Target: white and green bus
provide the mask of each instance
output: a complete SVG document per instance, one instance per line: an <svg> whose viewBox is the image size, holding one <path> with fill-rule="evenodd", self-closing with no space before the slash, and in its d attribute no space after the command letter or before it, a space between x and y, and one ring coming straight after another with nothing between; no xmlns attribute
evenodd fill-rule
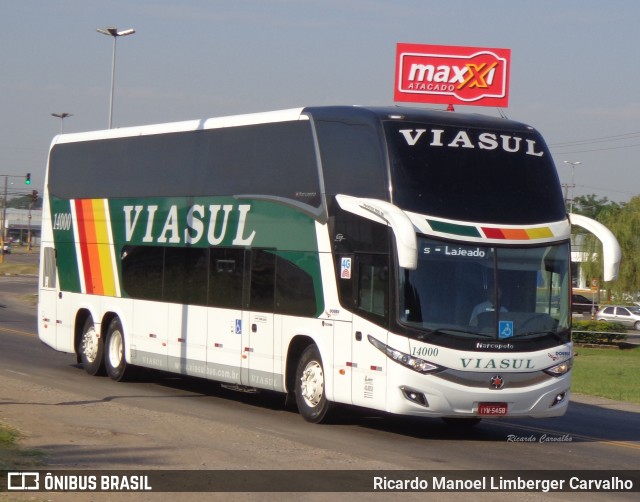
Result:
<svg viewBox="0 0 640 502"><path fill-rule="evenodd" d="M570 225L554 163L541 136L531 127L504 119L420 109L341 107L308 108L57 136L51 146L45 184L38 308L40 340L57 350L75 354L90 375L107 374L115 380L123 380L138 366L209 379L243 390L264 389L294 395L301 415L310 422L323 422L337 402L406 415L477 421L484 417L545 417L562 415L568 406L572 357L570 291Z"/></svg>

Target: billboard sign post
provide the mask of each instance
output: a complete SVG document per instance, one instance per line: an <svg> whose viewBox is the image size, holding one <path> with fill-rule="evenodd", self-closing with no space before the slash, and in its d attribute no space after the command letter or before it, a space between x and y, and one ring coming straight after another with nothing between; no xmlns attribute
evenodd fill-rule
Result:
<svg viewBox="0 0 640 502"><path fill-rule="evenodd" d="M504 49L398 43L396 52L395 101L445 104L449 105L458 104L481 106L507 107L509 94L510 50Z"/></svg>

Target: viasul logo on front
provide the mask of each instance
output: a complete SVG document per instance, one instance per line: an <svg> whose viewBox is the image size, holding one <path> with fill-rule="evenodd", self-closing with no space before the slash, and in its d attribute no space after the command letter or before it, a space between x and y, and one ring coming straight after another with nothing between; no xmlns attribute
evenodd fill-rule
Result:
<svg viewBox="0 0 640 502"><path fill-rule="evenodd" d="M408 44L397 44L395 101L400 101L493 106L508 107L508 90L510 59L510 50L505 49Z"/></svg>

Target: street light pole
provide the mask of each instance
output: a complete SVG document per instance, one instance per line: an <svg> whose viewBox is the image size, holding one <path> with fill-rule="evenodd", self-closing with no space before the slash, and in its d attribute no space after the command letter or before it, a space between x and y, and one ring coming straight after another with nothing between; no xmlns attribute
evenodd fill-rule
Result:
<svg viewBox="0 0 640 502"><path fill-rule="evenodd" d="M72 116L72 114L64 112L60 113L51 113L51 116L61 119L60 128L60 134L64 133L63 132L63 127L64 119L68 117Z"/></svg>
<svg viewBox="0 0 640 502"><path fill-rule="evenodd" d="M573 162L564 160L564 163L570 165L571 165L572 170L571 171L572 175L571 182L571 186L572 192L570 204L570 211L568 212L572 213L573 211L573 204L575 193L575 166L579 165L582 163L579 161Z"/></svg>
<svg viewBox="0 0 640 502"><path fill-rule="evenodd" d="M0 263L4 263L4 256L5 252L4 247L5 243L6 213L7 197L7 193L8 175L4 175L4 192L3 196L2 219L2 227L0 235L0 247L1 245L0 253Z"/></svg>
<svg viewBox="0 0 640 502"><path fill-rule="evenodd" d="M130 35L136 32L134 29L128 29L119 31L114 27L110 27L106 28L97 29L98 32L109 36L113 37L113 51L112 60L111 83L110 95L109 114L109 119L108 128L111 130L112 126L113 104L114 94L115 70L116 60L116 43L117 37Z"/></svg>

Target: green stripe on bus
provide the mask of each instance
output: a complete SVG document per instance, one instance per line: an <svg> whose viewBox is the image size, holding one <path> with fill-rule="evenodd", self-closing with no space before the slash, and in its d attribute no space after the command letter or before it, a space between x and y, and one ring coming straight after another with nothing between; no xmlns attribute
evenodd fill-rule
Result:
<svg viewBox="0 0 640 502"><path fill-rule="evenodd" d="M482 237L477 227L473 226L456 224L433 220L427 219L428 223L434 231L468 237Z"/></svg>

